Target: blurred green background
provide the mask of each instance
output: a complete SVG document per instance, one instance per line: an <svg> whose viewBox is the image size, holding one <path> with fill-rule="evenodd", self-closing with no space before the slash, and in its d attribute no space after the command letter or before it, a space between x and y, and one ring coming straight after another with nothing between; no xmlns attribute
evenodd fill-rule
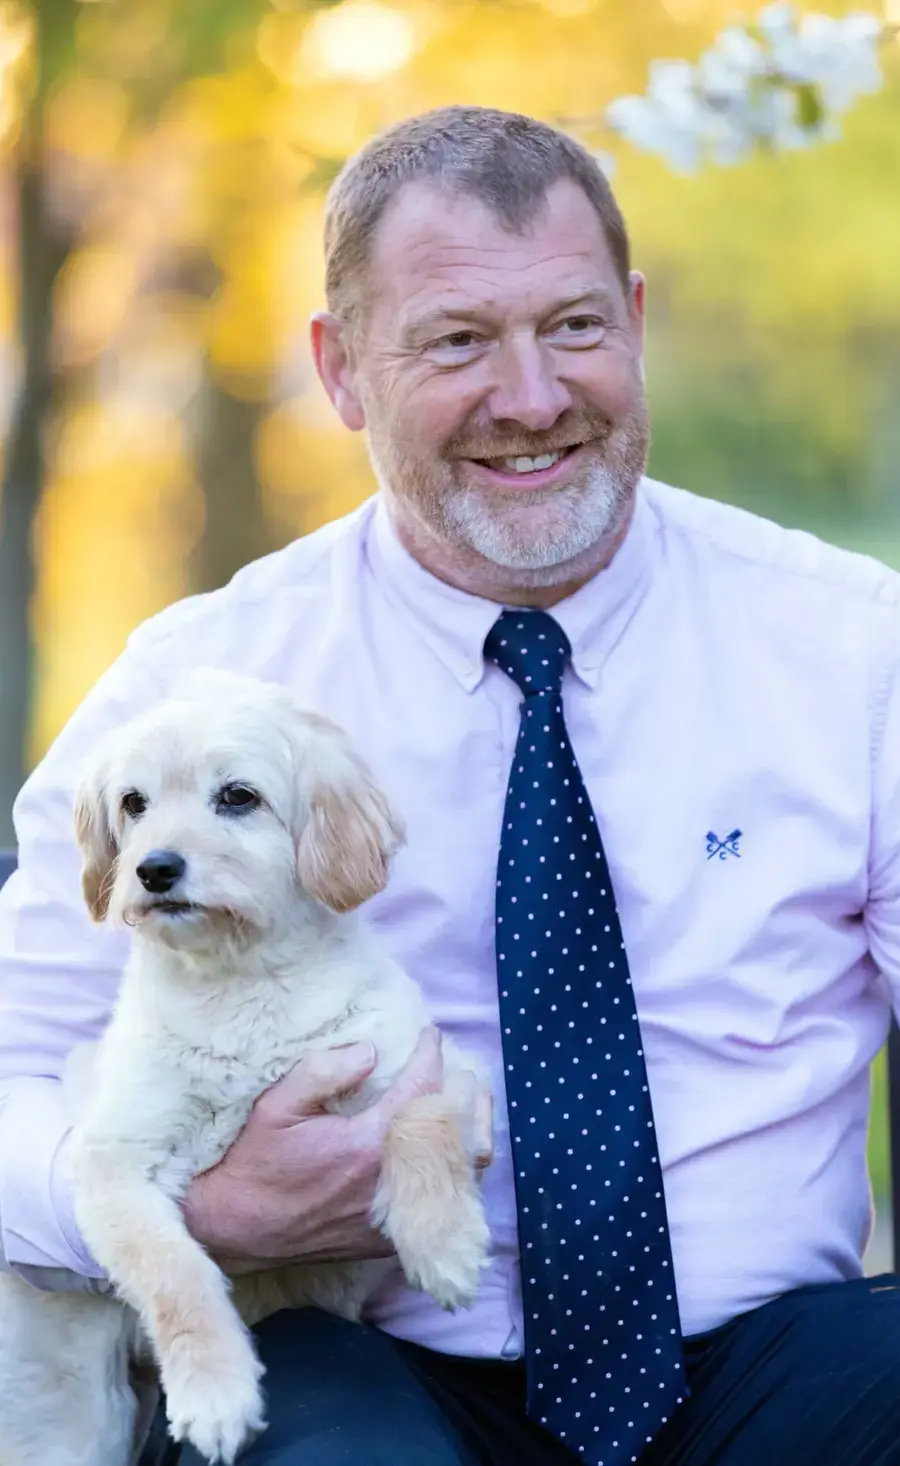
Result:
<svg viewBox="0 0 900 1466"><path fill-rule="evenodd" d="M345 0L42 0L42 4L0 3L0 842L11 843L10 805L21 779L137 622L180 595L220 585L240 564L350 508L373 490L362 441L343 432L313 378L305 322L322 297L320 234L324 189L343 159L376 129L427 106L466 101L523 110L548 119L595 116L614 96L643 89L652 58L696 57L726 23L749 15L723 0ZM655 433L651 470L657 476L900 563L900 46L888 47L885 90L854 109L843 142L684 178L619 144L590 122L571 125L586 142L616 159L615 184L633 230L635 262L649 277L648 378ZM887 1197L887 1160L880 1070L871 1150L875 1196ZM900 23L900 0L887 0L884 19ZM849 7L825 2L810 8L841 14Z"/></svg>

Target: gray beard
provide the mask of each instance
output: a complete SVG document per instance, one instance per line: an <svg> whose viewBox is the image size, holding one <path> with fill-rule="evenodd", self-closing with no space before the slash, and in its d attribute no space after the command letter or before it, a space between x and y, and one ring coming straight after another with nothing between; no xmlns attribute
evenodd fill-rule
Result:
<svg viewBox="0 0 900 1466"><path fill-rule="evenodd" d="M593 469L588 486L560 492L555 524L545 526L541 534L529 534L511 517L486 504L478 493L467 492L457 495L444 507L443 516L449 534L456 543L464 545L491 563L504 569L527 573L531 584L551 584L570 575L572 563L600 542L608 539L619 527L633 497L633 486L613 477L604 464Z"/></svg>
<svg viewBox="0 0 900 1466"><path fill-rule="evenodd" d="M502 571L512 571L521 587L533 590L566 582L581 565L589 561L597 546L610 541L626 522L646 464L650 428L643 408L609 434L603 459L586 467L582 480L555 492L523 490L505 505L472 488L457 489L443 496L415 471L415 466L396 459L389 442L383 454L379 434L369 434L369 451L373 469L386 499L414 516L428 536L447 547L468 551ZM538 533L528 528L528 504L541 503L548 517Z"/></svg>

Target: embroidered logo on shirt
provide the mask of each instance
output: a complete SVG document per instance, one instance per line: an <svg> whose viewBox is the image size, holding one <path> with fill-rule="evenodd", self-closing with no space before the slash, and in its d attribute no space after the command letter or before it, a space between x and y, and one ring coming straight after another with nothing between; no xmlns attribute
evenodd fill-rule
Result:
<svg viewBox="0 0 900 1466"><path fill-rule="evenodd" d="M733 855L737 858L741 858L739 843L743 833L740 829L736 829L721 840L713 831L707 832L707 858L711 859L718 855L719 860L724 860Z"/></svg>

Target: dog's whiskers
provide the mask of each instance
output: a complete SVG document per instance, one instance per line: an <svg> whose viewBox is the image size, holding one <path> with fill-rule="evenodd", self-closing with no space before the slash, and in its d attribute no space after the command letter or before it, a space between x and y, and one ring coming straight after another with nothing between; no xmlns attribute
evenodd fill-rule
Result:
<svg viewBox="0 0 900 1466"><path fill-rule="evenodd" d="M112 891L118 873L119 865L119 858L116 854L104 875L100 883L99 890L99 898L105 904L111 899Z"/></svg>

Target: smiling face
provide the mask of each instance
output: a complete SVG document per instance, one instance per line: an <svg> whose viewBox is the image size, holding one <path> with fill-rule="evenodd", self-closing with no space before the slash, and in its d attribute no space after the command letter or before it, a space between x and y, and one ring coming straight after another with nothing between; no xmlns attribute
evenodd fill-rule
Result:
<svg viewBox="0 0 900 1466"><path fill-rule="evenodd" d="M347 426L366 429L375 470L403 541L435 574L500 600L512 590L555 588L584 580L610 558L629 521L635 488L644 470L649 439L641 363L643 286L637 275L624 290L596 211L575 182L554 183L527 232L505 230L481 200L416 181L401 189L378 227L366 279L367 298L353 340L334 318L321 317L313 333L317 359L326 387Z"/></svg>

